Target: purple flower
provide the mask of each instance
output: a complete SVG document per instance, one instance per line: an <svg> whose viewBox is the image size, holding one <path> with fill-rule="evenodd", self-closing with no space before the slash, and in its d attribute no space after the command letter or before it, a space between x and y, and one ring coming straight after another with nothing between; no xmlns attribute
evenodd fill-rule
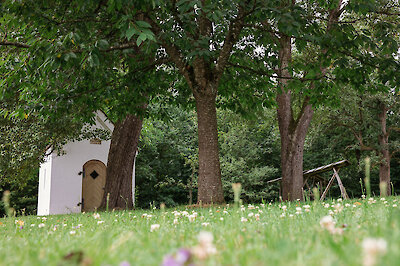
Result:
<svg viewBox="0 0 400 266"><path fill-rule="evenodd" d="M182 264L177 262L174 257L173 255L169 255L165 257L164 258L164 259L162 263L162 266L182 266Z"/></svg>
<svg viewBox="0 0 400 266"><path fill-rule="evenodd" d="M131 265L128 261L125 261L121 262L119 266L131 266Z"/></svg>
<svg viewBox="0 0 400 266"><path fill-rule="evenodd" d="M21 226L20 225L19 229L23 229L25 227Z"/></svg>
<svg viewBox="0 0 400 266"><path fill-rule="evenodd" d="M192 255L189 249L186 249L182 248L178 250L175 256L175 260L183 265L190 260Z"/></svg>
<svg viewBox="0 0 400 266"><path fill-rule="evenodd" d="M174 254L165 256L163 261L162 266L182 266L189 265L192 255L190 250L188 249L181 248Z"/></svg>

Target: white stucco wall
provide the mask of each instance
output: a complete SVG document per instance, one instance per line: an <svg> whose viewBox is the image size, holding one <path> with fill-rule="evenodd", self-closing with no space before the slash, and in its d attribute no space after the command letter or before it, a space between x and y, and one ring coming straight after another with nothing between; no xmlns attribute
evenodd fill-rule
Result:
<svg viewBox="0 0 400 266"><path fill-rule="evenodd" d="M81 211L81 207L79 203L82 201L82 181L83 175L78 174L83 171L83 166L87 161L94 160L102 161L106 166L110 141L102 141L101 145L97 144L90 144L90 140L85 140L83 141L69 143L63 147L65 154L61 156L53 155L51 191L50 202L50 214L71 213L76 213Z"/></svg>
<svg viewBox="0 0 400 266"><path fill-rule="evenodd" d="M52 155L50 155L45 158L45 161L41 164L39 172L39 180L38 203L38 207L37 211L38 215L45 215L49 214L50 206L50 197L51 177ZM50 150L46 151L50 153Z"/></svg>
<svg viewBox="0 0 400 266"><path fill-rule="evenodd" d="M81 211L82 191L82 175L78 174L83 170L83 166L87 161L94 160L102 161L107 166L108 150L109 152L110 141L101 141L101 144L90 144L90 140L85 140L68 143L63 147L64 154L60 156L54 153L50 155L50 161L43 163L40 169L39 188L38 215L76 213ZM113 124L108 121L102 112L97 113L99 119L96 119L96 123L95 128L109 129L114 130ZM48 177L44 178L45 171ZM133 185L134 183L134 173L133 175ZM45 187L47 189L41 189Z"/></svg>

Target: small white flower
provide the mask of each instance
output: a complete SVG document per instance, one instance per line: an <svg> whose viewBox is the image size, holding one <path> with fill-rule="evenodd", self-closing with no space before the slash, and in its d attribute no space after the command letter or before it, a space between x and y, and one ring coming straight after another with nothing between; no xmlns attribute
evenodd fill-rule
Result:
<svg viewBox="0 0 400 266"><path fill-rule="evenodd" d="M188 216L189 222L194 222L196 218L196 216L194 215L190 215Z"/></svg>
<svg viewBox="0 0 400 266"><path fill-rule="evenodd" d="M287 214L283 213L280 215L280 218L284 218L286 215Z"/></svg>
<svg viewBox="0 0 400 266"><path fill-rule="evenodd" d="M387 200L383 197L379 199L382 201L384 201Z"/></svg>
<svg viewBox="0 0 400 266"><path fill-rule="evenodd" d="M376 265L377 257L386 253L387 249L387 243L384 239L380 238L379 239L371 238L367 238L363 240L362 245L364 258L363 259L363 265L366 266L372 266Z"/></svg>
<svg viewBox="0 0 400 266"><path fill-rule="evenodd" d="M241 222L247 222L248 220L246 218L242 217L241 218Z"/></svg>
<svg viewBox="0 0 400 266"><path fill-rule="evenodd" d="M32 227L33 227L36 225L34 224L29 225Z"/></svg>
<svg viewBox="0 0 400 266"><path fill-rule="evenodd" d="M178 224L178 219L176 217L173 221L173 224L176 225Z"/></svg>
<svg viewBox="0 0 400 266"><path fill-rule="evenodd" d="M93 216L95 219L99 219L100 218L100 214L96 213L94 213Z"/></svg>
<svg viewBox="0 0 400 266"><path fill-rule="evenodd" d="M286 211L287 210L287 206L285 205L284 205L281 207L283 211Z"/></svg>
<svg viewBox="0 0 400 266"><path fill-rule="evenodd" d="M160 225L158 224L152 224L150 228L150 232L152 232L159 229L160 227Z"/></svg>
<svg viewBox="0 0 400 266"><path fill-rule="evenodd" d="M42 228L46 225L44 223L40 223L38 226L38 228Z"/></svg>
<svg viewBox="0 0 400 266"><path fill-rule="evenodd" d="M365 195L361 195L362 199L365 199L367 197Z"/></svg>
<svg viewBox="0 0 400 266"><path fill-rule="evenodd" d="M206 227L210 225L211 224L207 222L203 222L205 223L202 223L202 226Z"/></svg>
<svg viewBox="0 0 400 266"><path fill-rule="evenodd" d="M337 202L342 202L342 198L339 198L338 197Z"/></svg>
<svg viewBox="0 0 400 266"><path fill-rule="evenodd" d="M42 217L42 221L46 221L48 219L46 217Z"/></svg>
<svg viewBox="0 0 400 266"><path fill-rule="evenodd" d="M324 208L329 208L330 206L328 203L324 205Z"/></svg>
<svg viewBox="0 0 400 266"><path fill-rule="evenodd" d="M222 217L220 217L220 220L223 221L225 219Z"/></svg>
<svg viewBox="0 0 400 266"><path fill-rule="evenodd" d="M396 207L397 207L397 204L394 204L391 206Z"/></svg>
<svg viewBox="0 0 400 266"><path fill-rule="evenodd" d="M105 222L101 220L97 222L98 226L100 224L103 224Z"/></svg>
<svg viewBox="0 0 400 266"><path fill-rule="evenodd" d="M68 233L71 235L75 235L76 233L76 231L74 230L72 230Z"/></svg>
<svg viewBox="0 0 400 266"><path fill-rule="evenodd" d="M253 217L254 215L254 213L250 212L248 215L248 217Z"/></svg>
<svg viewBox="0 0 400 266"><path fill-rule="evenodd" d="M260 214L256 213L258 214L255 214L255 217L258 222L260 219Z"/></svg>

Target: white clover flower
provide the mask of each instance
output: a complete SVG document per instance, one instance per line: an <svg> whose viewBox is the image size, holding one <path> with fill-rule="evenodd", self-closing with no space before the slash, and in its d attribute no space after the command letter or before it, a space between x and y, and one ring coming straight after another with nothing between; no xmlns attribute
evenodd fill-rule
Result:
<svg viewBox="0 0 400 266"><path fill-rule="evenodd" d="M173 221L173 224L176 225L178 224L178 219L176 217Z"/></svg>
<svg viewBox="0 0 400 266"><path fill-rule="evenodd" d="M284 205L281 207L283 211L286 211L287 210L287 206L285 205Z"/></svg>
<svg viewBox="0 0 400 266"><path fill-rule="evenodd" d="M223 213L224 214L229 214L228 211L224 210Z"/></svg>
<svg viewBox="0 0 400 266"><path fill-rule="evenodd" d="M301 207L300 207L296 207L296 211L300 211L301 213L302 209Z"/></svg>
<svg viewBox="0 0 400 266"><path fill-rule="evenodd" d="M397 204L394 204L391 206L396 207L397 207Z"/></svg>
<svg viewBox="0 0 400 266"><path fill-rule="evenodd" d="M93 216L95 219L100 219L100 214L96 213L94 213Z"/></svg>
<svg viewBox="0 0 400 266"><path fill-rule="evenodd" d="M258 222L260 219L260 214L256 213L258 214L255 214L255 217Z"/></svg>
<svg viewBox="0 0 400 266"><path fill-rule="evenodd" d="M223 221L225 219L222 217L220 217L220 220Z"/></svg>
<svg viewBox="0 0 400 266"><path fill-rule="evenodd" d="M347 204L346 202L345 207L350 207L351 206L348 202Z"/></svg>
<svg viewBox="0 0 400 266"><path fill-rule="evenodd" d="M210 223L206 222L205 222L201 224L202 226L206 227L210 225Z"/></svg>
<svg viewBox="0 0 400 266"><path fill-rule="evenodd" d="M71 235L75 235L76 233L76 231L74 230L72 230L68 233Z"/></svg>
<svg viewBox="0 0 400 266"><path fill-rule="evenodd" d="M250 212L248 215L248 217L253 217L254 215L254 213Z"/></svg>
<svg viewBox="0 0 400 266"><path fill-rule="evenodd" d="M384 201L387 200L383 197L379 199L382 201Z"/></svg>
<svg viewBox="0 0 400 266"><path fill-rule="evenodd" d="M337 201L338 202L342 202L344 200L342 198L338 198Z"/></svg>
<svg viewBox="0 0 400 266"><path fill-rule="evenodd" d="M376 265L377 260L377 256L385 254L387 250L387 243L384 239L380 238L379 239L371 238L367 238L362 241L363 254L364 258L363 259L363 265L366 266L372 266Z"/></svg>
<svg viewBox="0 0 400 266"><path fill-rule="evenodd" d="M248 220L246 218L242 217L241 218L241 222L247 222Z"/></svg>
<svg viewBox="0 0 400 266"><path fill-rule="evenodd" d="M150 232L152 232L159 229L160 227L160 225L158 224L152 224L150 228Z"/></svg>
<svg viewBox="0 0 400 266"><path fill-rule="evenodd" d="M46 217L42 217L42 221L46 221L48 219Z"/></svg>
<svg viewBox="0 0 400 266"><path fill-rule="evenodd" d="M34 224L29 225L32 227L33 227L36 225Z"/></svg>
<svg viewBox="0 0 400 266"><path fill-rule="evenodd" d="M362 200L363 199L366 199L366 196L365 195L361 195Z"/></svg>
<svg viewBox="0 0 400 266"><path fill-rule="evenodd" d="M192 249L193 254L198 258L202 260L207 258L211 255L213 255L217 253L217 251L214 245L213 244L213 235L209 232L207 232L201 231L198 237L199 245L193 248Z"/></svg>
<svg viewBox="0 0 400 266"><path fill-rule="evenodd" d="M40 223L38 226L38 228L42 228L46 226L45 225L44 223Z"/></svg>
<svg viewBox="0 0 400 266"><path fill-rule="evenodd" d="M188 216L189 222L194 222L196 218L196 216L192 215L190 215Z"/></svg>
<svg viewBox="0 0 400 266"><path fill-rule="evenodd" d="M330 216L323 216L325 217L321 218L320 223L321 227L326 230L332 234L341 234L343 233L343 229L341 228L337 228L335 227L335 223L332 217Z"/></svg>
<svg viewBox="0 0 400 266"><path fill-rule="evenodd" d="M280 215L280 218L284 218L286 215L287 214L283 213Z"/></svg>
<svg viewBox="0 0 400 266"><path fill-rule="evenodd" d="M326 203L324 206L324 208L329 208L330 206L330 204Z"/></svg>
<svg viewBox="0 0 400 266"><path fill-rule="evenodd" d="M100 224L103 224L105 222L101 220L97 222L98 226Z"/></svg>
<svg viewBox="0 0 400 266"><path fill-rule="evenodd" d="M253 205L249 204L248 207L249 210L255 209L255 207Z"/></svg>

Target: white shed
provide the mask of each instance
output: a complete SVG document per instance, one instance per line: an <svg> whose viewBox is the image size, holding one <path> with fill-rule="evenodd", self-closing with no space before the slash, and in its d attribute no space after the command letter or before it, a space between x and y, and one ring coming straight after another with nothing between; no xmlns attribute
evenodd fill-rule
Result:
<svg viewBox="0 0 400 266"><path fill-rule="evenodd" d="M104 141L97 139L68 142L63 148L63 155L59 156L54 152L47 156L44 161L40 166L39 177L38 204L37 214L42 215L76 213L83 211L92 211L99 207L104 193L104 189L106 178L106 166L110 144L110 140ZM107 118L103 112L98 111L96 114L96 124L92 127L108 130L112 132L114 125ZM135 178L135 172L133 168L132 190L134 194Z"/></svg>

